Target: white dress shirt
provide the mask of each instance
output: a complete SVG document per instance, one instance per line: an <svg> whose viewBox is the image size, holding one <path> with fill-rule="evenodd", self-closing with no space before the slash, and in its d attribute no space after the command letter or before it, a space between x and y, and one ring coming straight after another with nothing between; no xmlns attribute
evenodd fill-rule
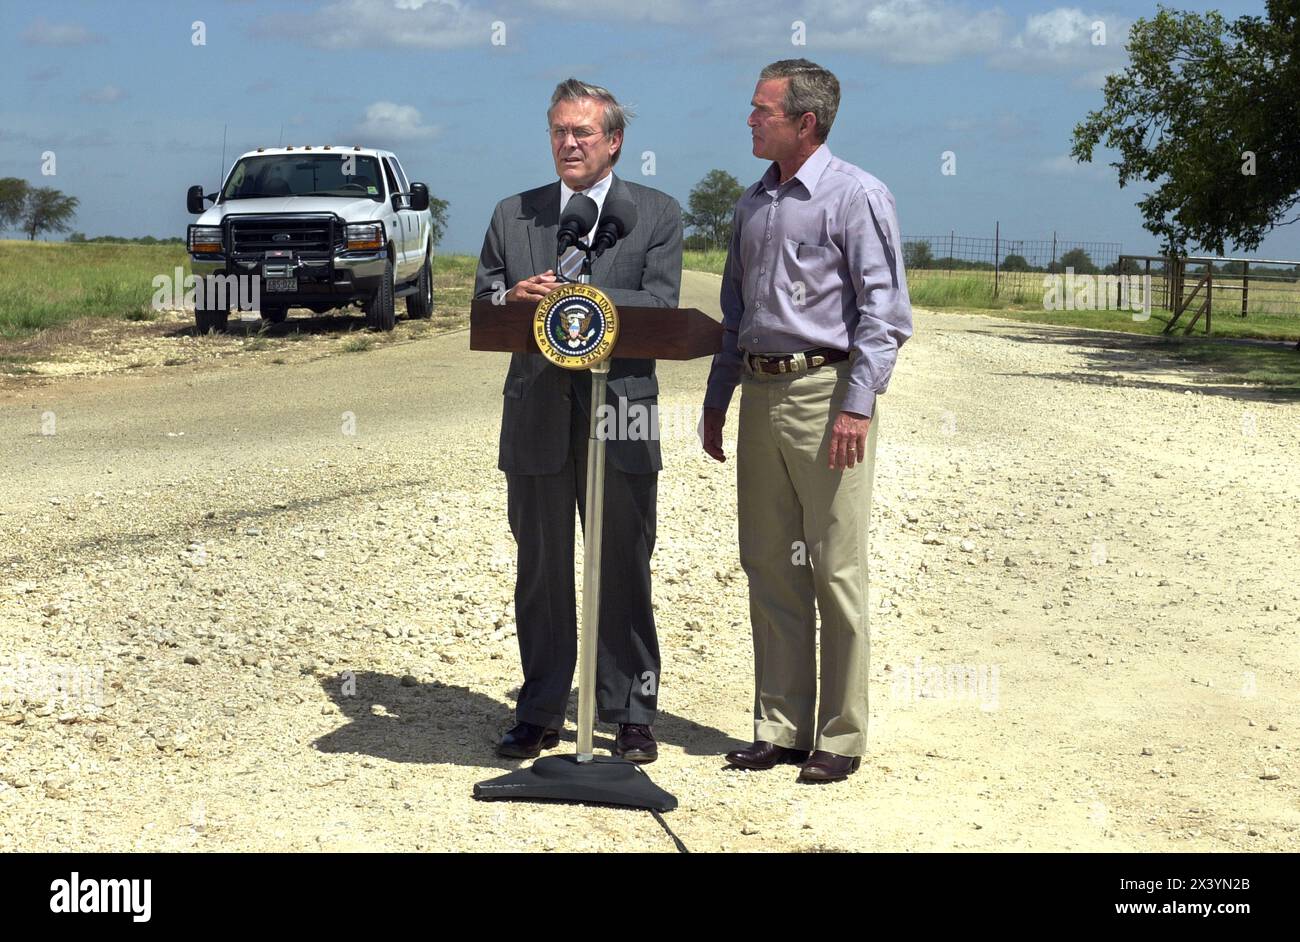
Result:
<svg viewBox="0 0 1300 942"><path fill-rule="evenodd" d="M583 191L576 191L570 188L564 180L560 181L561 189L560 214L562 218L569 199L577 192L581 192L596 202L599 211L603 210L603 203L612 183L612 169L606 176ZM590 246L597 227L593 225L591 230L583 240Z"/></svg>

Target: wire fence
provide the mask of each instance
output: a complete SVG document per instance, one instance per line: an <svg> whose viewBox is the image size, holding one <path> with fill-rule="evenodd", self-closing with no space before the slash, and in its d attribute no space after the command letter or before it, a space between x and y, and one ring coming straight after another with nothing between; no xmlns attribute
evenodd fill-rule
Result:
<svg viewBox="0 0 1300 942"><path fill-rule="evenodd" d="M942 235L905 236L903 240L904 264L910 281L937 276L972 276L992 279L997 294L1005 289L1013 293L1042 292L1044 275L1072 271L1076 274L1117 274L1122 245L1118 242L1080 241L1053 235L1051 239L1028 240L1003 236L998 225L993 236L957 236L955 231Z"/></svg>

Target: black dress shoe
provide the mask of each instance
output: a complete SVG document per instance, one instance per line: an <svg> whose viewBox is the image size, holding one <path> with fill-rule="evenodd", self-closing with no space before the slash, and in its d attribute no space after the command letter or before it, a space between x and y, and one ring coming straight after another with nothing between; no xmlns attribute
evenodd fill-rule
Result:
<svg viewBox="0 0 1300 942"><path fill-rule="evenodd" d="M497 747L498 754L505 757L518 758L536 758L543 749L555 748L559 743L559 731L526 722L521 722L504 734Z"/></svg>
<svg viewBox="0 0 1300 942"><path fill-rule="evenodd" d="M615 743L614 754L634 763L644 764L657 760L657 744L651 726L643 724L619 724L619 732Z"/></svg>
<svg viewBox="0 0 1300 942"><path fill-rule="evenodd" d="M808 751L782 747L760 739L747 748L730 752L726 756L726 761L736 767L752 770L768 770L779 764L799 764L809 757Z"/></svg>
<svg viewBox="0 0 1300 942"><path fill-rule="evenodd" d="M850 774L858 769L861 763L861 757L848 757L817 749L802 767L798 780L805 782L832 782L844 780Z"/></svg>

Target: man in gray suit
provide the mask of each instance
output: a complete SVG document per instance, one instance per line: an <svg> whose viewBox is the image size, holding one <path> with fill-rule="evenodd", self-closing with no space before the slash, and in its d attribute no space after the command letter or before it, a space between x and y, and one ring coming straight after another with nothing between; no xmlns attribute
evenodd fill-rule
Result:
<svg viewBox="0 0 1300 942"><path fill-rule="evenodd" d="M524 678L516 708L516 725L501 738L498 753L526 759L558 744L576 661L577 622L574 583L574 506L584 520L590 393L590 372L563 370L539 355L515 353L506 376L498 466L507 475L509 523L517 544L516 617ZM636 227L592 264L592 284L606 293L615 305L673 307L678 303L682 258L682 219L679 203L665 193L614 176L628 115L608 90L569 78L557 86L548 109L548 132L558 181L503 199L495 208L476 270L475 297L537 302L564 283L555 268L568 272L569 259L557 263L556 240L560 215L572 194L583 192L603 207L605 199L628 199L638 208ZM627 429L649 428L648 437L608 440L607 447L596 700L599 720L620 726L614 753L636 762L651 762L658 756L653 730L661 670L653 613L649 563L654 544L657 473L662 467L656 420L635 422L637 415L657 417L657 381L653 359L613 358L608 380L608 403L628 416Z"/></svg>

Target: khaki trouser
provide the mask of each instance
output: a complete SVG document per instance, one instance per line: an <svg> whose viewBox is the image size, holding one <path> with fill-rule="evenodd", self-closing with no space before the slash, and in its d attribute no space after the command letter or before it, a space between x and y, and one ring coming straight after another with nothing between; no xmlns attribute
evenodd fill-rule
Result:
<svg viewBox="0 0 1300 942"><path fill-rule="evenodd" d="M869 653L867 536L876 445L880 414L878 397L868 432L866 460L849 469L830 471L828 456L832 427L848 388L848 360L796 375L743 372L737 452L737 477L740 559L748 578L755 657L755 738L789 748L822 750L855 757L866 753ZM820 700L818 704L817 613L820 617Z"/></svg>

